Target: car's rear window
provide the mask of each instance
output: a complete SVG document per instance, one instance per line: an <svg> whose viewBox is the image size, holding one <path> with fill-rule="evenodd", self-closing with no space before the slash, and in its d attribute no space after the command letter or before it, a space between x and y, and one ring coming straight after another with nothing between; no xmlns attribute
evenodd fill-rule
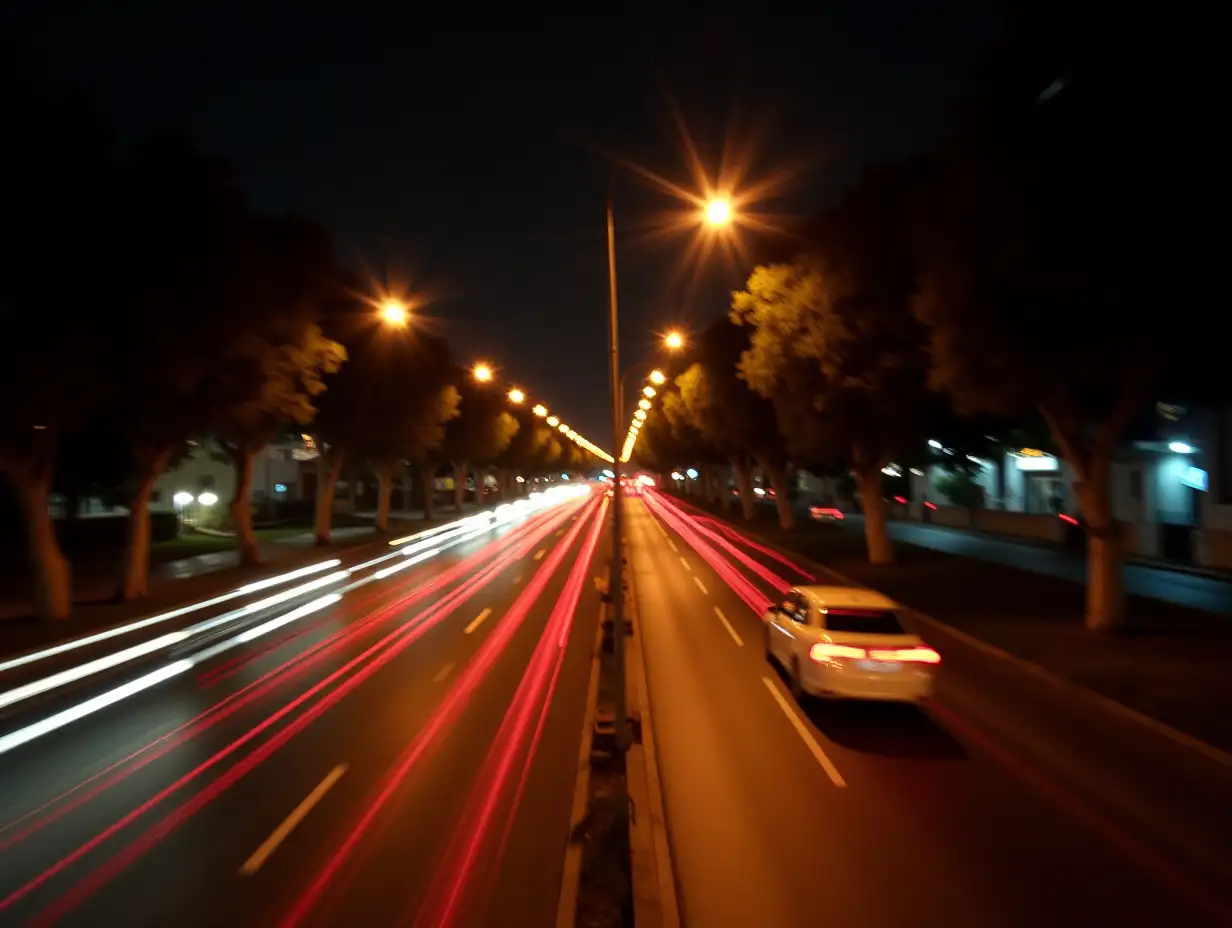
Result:
<svg viewBox="0 0 1232 928"><path fill-rule="evenodd" d="M825 629L840 632L891 635L906 634L895 615L892 611L848 608L831 608L826 611L824 619Z"/></svg>

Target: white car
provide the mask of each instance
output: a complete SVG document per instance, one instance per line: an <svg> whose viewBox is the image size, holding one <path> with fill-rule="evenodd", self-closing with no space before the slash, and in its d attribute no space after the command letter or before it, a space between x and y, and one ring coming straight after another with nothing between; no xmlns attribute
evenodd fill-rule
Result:
<svg viewBox="0 0 1232 928"><path fill-rule="evenodd" d="M875 591L852 587L819 585L793 588L764 616L766 660L779 663L790 677L793 695L902 702L923 702L932 695L935 672L941 661L939 653L902 627L899 615L903 608Z"/></svg>

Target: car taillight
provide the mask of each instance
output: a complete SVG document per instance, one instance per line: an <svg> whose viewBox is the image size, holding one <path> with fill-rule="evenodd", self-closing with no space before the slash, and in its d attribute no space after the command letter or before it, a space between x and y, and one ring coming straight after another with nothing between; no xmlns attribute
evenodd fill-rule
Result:
<svg viewBox="0 0 1232 928"><path fill-rule="evenodd" d="M868 654L864 648L828 643L815 643L810 650L810 656L813 661L824 662L840 658L855 659L865 658Z"/></svg>
<svg viewBox="0 0 1232 928"><path fill-rule="evenodd" d="M942 661L940 654L927 645L903 649L878 649L869 651L869 657L875 660L932 664L938 664Z"/></svg>

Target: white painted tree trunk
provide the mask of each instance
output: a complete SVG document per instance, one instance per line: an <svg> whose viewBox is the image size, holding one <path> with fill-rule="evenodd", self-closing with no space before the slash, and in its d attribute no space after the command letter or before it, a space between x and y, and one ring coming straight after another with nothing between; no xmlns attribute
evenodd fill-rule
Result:
<svg viewBox="0 0 1232 928"><path fill-rule="evenodd" d="M880 468L869 471L855 471L854 476L860 495L864 517L866 542L869 563L873 565L888 565L894 563L894 552L888 529L886 506L881 494L882 477Z"/></svg>

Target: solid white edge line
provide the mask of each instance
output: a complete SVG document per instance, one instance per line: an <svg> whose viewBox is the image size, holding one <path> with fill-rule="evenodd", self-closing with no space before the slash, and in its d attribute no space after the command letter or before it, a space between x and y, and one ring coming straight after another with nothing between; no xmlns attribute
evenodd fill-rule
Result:
<svg viewBox="0 0 1232 928"><path fill-rule="evenodd" d="M240 868L239 875L250 876L256 873L263 864L318 803L347 770L347 764L343 763L335 766L320 782L296 807L256 850Z"/></svg>
<svg viewBox="0 0 1232 928"><path fill-rule="evenodd" d="M836 787L846 787L846 782L819 744L771 679L767 677L762 677L762 681L774 699L793 726L810 751Z"/></svg>
<svg viewBox="0 0 1232 928"><path fill-rule="evenodd" d="M743 647L744 643L743 641L719 607L715 605L714 610L717 616L738 647Z"/></svg>

